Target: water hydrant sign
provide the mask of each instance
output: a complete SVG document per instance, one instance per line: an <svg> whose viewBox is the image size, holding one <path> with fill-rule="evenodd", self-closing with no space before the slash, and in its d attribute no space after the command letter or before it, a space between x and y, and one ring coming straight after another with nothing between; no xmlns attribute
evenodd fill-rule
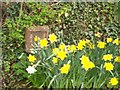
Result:
<svg viewBox="0 0 120 90"><path fill-rule="evenodd" d="M32 48L32 43L35 36L40 37L38 38L42 39L46 38L47 40L48 36L49 27L47 25L45 26L35 26L31 28L26 28L25 33L25 50L26 52L30 52L30 51L33 47Z"/></svg>

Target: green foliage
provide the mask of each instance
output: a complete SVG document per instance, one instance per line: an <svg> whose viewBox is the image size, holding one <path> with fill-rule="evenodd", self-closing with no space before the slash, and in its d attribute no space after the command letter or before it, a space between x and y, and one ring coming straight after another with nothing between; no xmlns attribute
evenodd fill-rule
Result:
<svg viewBox="0 0 120 90"><path fill-rule="evenodd" d="M27 54L28 53L24 52L25 37L24 39L25 32L24 32L26 28L31 27L35 25L49 25L50 27L50 32L53 32L57 34L61 39L61 41L65 42L66 44L70 44L75 43L81 38L92 38L96 32L100 32L104 33L102 37L107 36L107 37L111 36L116 37L119 32L119 28L118 23L116 19L114 19L114 8L116 4L114 3L77 3L79 2L73 3L74 2L66 3L67 2L61 3L50 3L38 2L16 3L18 2L13 3L9 2L7 5L7 9L6 7L4 13L5 18L2 27L2 32L0 32L1 36L2 34L1 41L1 45L3 48L2 50L4 62L3 62L5 69L4 71L7 76L8 73L8 77L13 73L16 75L15 78L19 77L21 81L22 80L25 79L27 75L25 69L27 64L27 59L25 58ZM24 58L19 58L22 54ZM10 79L8 83L12 80ZM15 82L9 85L13 84L13 86ZM17 69L17 72L13 72L16 71Z"/></svg>
<svg viewBox="0 0 120 90"><path fill-rule="evenodd" d="M70 3L65 5L68 7L67 10L68 15L66 18L64 14L61 18L61 22L60 25L53 26L56 28L63 31L65 37L64 39L66 43L71 43L75 40L78 40L80 38L92 38L96 32L98 32L105 33L103 34L103 38L105 36L118 36L119 29L118 26L118 22L115 18L114 20L115 16L114 10L115 8L115 3L104 3L100 2L96 3L80 3L76 2L78 3Z"/></svg>
<svg viewBox="0 0 120 90"><path fill-rule="evenodd" d="M18 9L21 9L19 8L21 7L17 8L17 7L15 8L16 4L13 4L13 7L10 8L6 8L6 11L9 16L8 16L3 24L2 29L3 29L2 32L3 37L2 38L3 49L4 59L7 60L15 60L18 58L16 57L20 55L20 53L24 51L24 42L25 42L24 38L24 34L25 28L30 27L34 25L45 25L53 22L54 16L54 15L58 13L57 10L53 10L51 9L50 11L50 6L45 4L46 3L26 3L24 7L26 7L26 10L22 10L22 13L20 17L19 17L18 13ZM11 11L12 8L13 10L13 8L16 10L17 14L13 11ZM14 14L11 12L14 12L15 13L15 17ZM19 5L21 3L17 4L18 7ZM8 14L12 13L11 15ZM7 9L11 9L9 10ZM35 6L37 7L34 7ZM32 8L33 7L35 8ZM32 9L34 10L31 10Z"/></svg>

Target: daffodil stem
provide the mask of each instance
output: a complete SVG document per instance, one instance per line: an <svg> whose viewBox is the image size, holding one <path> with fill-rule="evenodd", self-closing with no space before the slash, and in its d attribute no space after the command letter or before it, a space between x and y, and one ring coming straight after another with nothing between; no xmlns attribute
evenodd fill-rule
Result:
<svg viewBox="0 0 120 90"><path fill-rule="evenodd" d="M38 66L41 61L40 60L34 65L32 65L36 68ZM46 60L48 60L53 56L55 55L53 54L49 56Z"/></svg>
<svg viewBox="0 0 120 90"><path fill-rule="evenodd" d="M59 73L53 77L48 86L49 89L52 83L58 75L62 74L60 73Z"/></svg>
<svg viewBox="0 0 120 90"><path fill-rule="evenodd" d="M46 81L47 81L49 77L49 75L41 85L40 88L42 88Z"/></svg>
<svg viewBox="0 0 120 90"><path fill-rule="evenodd" d="M53 54L49 56L46 60L48 60L55 55Z"/></svg>
<svg viewBox="0 0 120 90"><path fill-rule="evenodd" d="M110 71L111 74L114 78L114 73L113 75L112 71Z"/></svg>
<svg viewBox="0 0 120 90"><path fill-rule="evenodd" d="M40 61L40 59L34 66L35 68L39 65Z"/></svg>

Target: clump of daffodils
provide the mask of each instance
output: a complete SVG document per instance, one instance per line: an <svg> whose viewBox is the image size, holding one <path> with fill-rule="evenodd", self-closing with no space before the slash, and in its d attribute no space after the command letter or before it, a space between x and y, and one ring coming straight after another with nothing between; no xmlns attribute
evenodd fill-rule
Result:
<svg viewBox="0 0 120 90"><path fill-rule="evenodd" d="M81 71L81 69L86 72L92 71L93 69L101 72L108 73L108 72L112 73L115 71L116 67L115 65L119 63L120 63L120 56L109 51L106 50L108 49L107 47L111 45L117 46L120 44L120 40L118 38L114 39L110 37L106 38L106 40L102 41L92 42L91 40L85 39L79 40L77 44L73 44L67 45L65 43L61 42L58 43L60 44L54 45L55 44L59 41L57 36L53 33L49 35L48 40L46 38L42 39L38 38L40 37L35 36L34 41L37 42L37 41L40 43L38 43L40 50L44 49L46 50L46 52L52 54L51 56L50 54L46 60L46 57L42 58L42 57L39 58L43 60L41 66L44 65L42 66L49 69L52 74L50 75L54 75L54 71L56 73L60 73L60 75L64 75L67 74L70 78L69 74L70 75L73 73L74 69L74 66L80 66L75 69L75 70L80 69ZM35 56L39 56L41 55L37 55L29 54L28 59L28 61L32 64L30 65L29 65L27 69L26 69L29 74L33 74L33 73L37 72L37 68L35 68L41 65L39 65L40 60ZM110 81L108 77L109 83L109 84L114 85L112 86L118 85L119 82L117 76L110 79ZM100 33L96 33L95 36L99 38L100 38L101 34ZM80 58L79 63L74 63L78 61ZM94 55L91 53L96 52ZM49 47L53 45L55 46L53 47ZM76 61L76 57L80 57L77 59ZM48 49L50 51L48 52L47 52ZM45 50L41 51L43 52ZM76 64L78 65L73 65ZM103 49L103 53L102 51ZM47 54L46 55L47 57ZM98 54L100 55L97 55ZM98 62L100 63L97 63ZM113 74L112 75L113 77Z"/></svg>
<svg viewBox="0 0 120 90"><path fill-rule="evenodd" d="M84 55L80 58L82 66L85 70L91 69L95 67L95 64L91 61L90 61L89 57L88 57Z"/></svg>

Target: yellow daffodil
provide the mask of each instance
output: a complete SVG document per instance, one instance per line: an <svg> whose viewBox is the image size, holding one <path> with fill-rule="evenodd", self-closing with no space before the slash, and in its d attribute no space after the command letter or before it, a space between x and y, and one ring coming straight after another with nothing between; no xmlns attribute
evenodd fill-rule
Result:
<svg viewBox="0 0 120 90"><path fill-rule="evenodd" d="M120 56L116 56L115 58L115 62L120 62Z"/></svg>
<svg viewBox="0 0 120 90"><path fill-rule="evenodd" d="M57 53L57 58L61 58L59 59L64 60L67 56L65 51L62 50Z"/></svg>
<svg viewBox="0 0 120 90"><path fill-rule="evenodd" d="M86 39L86 42L87 44L90 43L90 40Z"/></svg>
<svg viewBox="0 0 120 90"><path fill-rule="evenodd" d="M53 58L52 62L55 64L58 62L58 58L54 57Z"/></svg>
<svg viewBox="0 0 120 90"><path fill-rule="evenodd" d="M118 83L118 79L116 77L112 77L114 78L111 78L109 83L112 85L117 85Z"/></svg>
<svg viewBox="0 0 120 90"><path fill-rule="evenodd" d="M103 60L105 61L109 60L109 61L113 58L112 54L107 54L103 56Z"/></svg>
<svg viewBox="0 0 120 90"><path fill-rule="evenodd" d="M86 46L86 41L84 40L79 40L79 44L83 45L81 46Z"/></svg>
<svg viewBox="0 0 120 90"><path fill-rule="evenodd" d="M114 39L110 38L107 38L107 43L113 42L111 41Z"/></svg>
<svg viewBox="0 0 120 90"><path fill-rule="evenodd" d="M89 61L88 62L84 62L82 66L86 71L89 69L91 69L95 67L95 64L93 62Z"/></svg>
<svg viewBox="0 0 120 90"><path fill-rule="evenodd" d="M47 40L50 40L51 44L52 43L57 41L57 36L53 33L49 35L49 39Z"/></svg>
<svg viewBox="0 0 120 90"><path fill-rule="evenodd" d="M82 67L87 71L89 68L89 62L85 62L87 63L82 64Z"/></svg>
<svg viewBox="0 0 120 90"><path fill-rule="evenodd" d="M40 40L40 47L42 48L47 46L48 42L45 37L44 39Z"/></svg>
<svg viewBox="0 0 120 90"><path fill-rule="evenodd" d="M86 42L90 49L94 49L95 47L95 46L91 41L87 39Z"/></svg>
<svg viewBox="0 0 120 90"><path fill-rule="evenodd" d="M79 43L78 42L78 47L77 45L78 50L81 50L85 47Z"/></svg>
<svg viewBox="0 0 120 90"><path fill-rule="evenodd" d="M34 55L29 54L28 58L31 63L35 63L34 62L36 59Z"/></svg>
<svg viewBox="0 0 120 90"><path fill-rule="evenodd" d="M41 39L37 36L35 36L34 39L35 42Z"/></svg>
<svg viewBox="0 0 120 90"><path fill-rule="evenodd" d="M63 42L62 44L60 44L59 48L60 50L64 50L66 46L65 45Z"/></svg>
<svg viewBox="0 0 120 90"><path fill-rule="evenodd" d="M68 45L67 49L69 52L71 48L70 45Z"/></svg>
<svg viewBox="0 0 120 90"><path fill-rule="evenodd" d="M71 45L68 47L68 51L73 52L77 51L76 50L76 46L75 45Z"/></svg>
<svg viewBox="0 0 120 90"><path fill-rule="evenodd" d="M95 67L95 64L94 63L90 61L89 64L89 68L91 69Z"/></svg>
<svg viewBox="0 0 120 90"><path fill-rule="evenodd" d="M64 64L64 66L60 68L61 73L64 74L62 73L67 74L68 74L70 67L70 65L68 64Z"/></svg>
<svg viewBox="0 0 120 90"><path fill-rule="evenodd" d="M88 45L90 49L94 49L95 47L95 45L94 44L90 42L89 44L88 42Z"/></svg>
<svg viewBox="0 0 120 90"><path fill-rule="evenodd" d="M114 70L113 69L114 67L112 63L110 62L111 63L106 63L104 64L104 68L108 71Z"/></svg>
<svg viewBox="0 0 120 90"><path fill-rule="evenodd" d="M56 54L60 51L59 50L58 48L54 48L53 50L53 54L57 55Z"/></svg>
<svg viewBox="0 0 120 90"><path fill-rule="evenodd" d="M105 48L106 43L104 42L98 42L97 47L101 48Z"/></svg>
<svg viewBox="0 0 120 90"><path fill-rule="evenodd" d="M35 36L34 39L35 43L37 40L37 36Z"/></svg>
<svg viewBox="0 0 120 90"><path fill-rule="evenodd" d="M119 45L120 42L118 38L114 40L113 43L114 44Z"/></svg>
<svg viewBox="0 0 120 90"><path fill-rule="evenodd" d="M86 69L85 70L91 69L95 67L95 64L88 59L90 58L84 55L80 58L82 66L82 67Z"/></svg>
<svg viewBox="0 0 120 90"><path fill-rule="evenodd" d="M101 37L101 33L97 32L95 35L95 36L100 38Z"/></svg>
<svg viewBox="0 0 120 90"><path fill-rule="evenodd" d="M80 58L82 64L83 64L90 61L89 59L90 58L84 55Z"/></svg>
<svg viewBox="0 0 120 90"><path fill-rule="evenodd" d="M78 45L77 46L78 50L82 50L84 47L84 45L85 47L87 42L84 40L79 40Z"/></svg>

